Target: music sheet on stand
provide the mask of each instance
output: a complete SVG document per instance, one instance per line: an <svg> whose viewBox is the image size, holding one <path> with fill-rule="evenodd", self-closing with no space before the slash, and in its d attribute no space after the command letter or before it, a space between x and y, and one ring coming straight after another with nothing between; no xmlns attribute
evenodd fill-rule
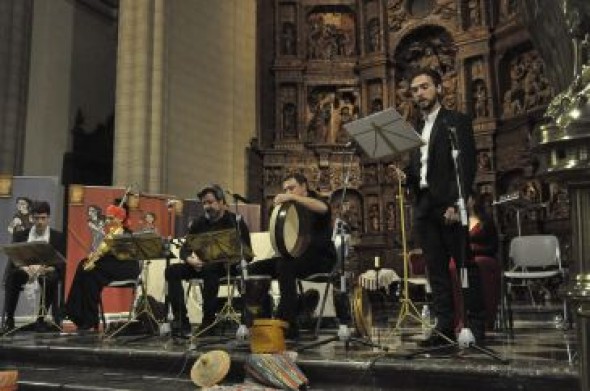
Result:
<svg viewBox="0 0 590 391"><path fill-rule="evenodd" d="M407 121L393 108L390 108L343 125L348 134L356 141L369 157L377 159L388 156L394 156L420 146L424 143L421 137Z"/></svg>

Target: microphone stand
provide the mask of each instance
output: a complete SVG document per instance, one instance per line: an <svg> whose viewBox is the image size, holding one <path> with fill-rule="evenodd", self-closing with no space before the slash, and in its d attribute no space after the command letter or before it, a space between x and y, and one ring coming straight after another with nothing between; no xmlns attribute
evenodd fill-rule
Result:
<svg viewBox="0 0 590 391"><path fill-rule="evenodd" d="M173 231L172 228L172 213L174 213L174 202L168 202L167 208L168 228L168 236L164 242L165 264L165 270L169 268L171 264L171 259L174 257L172 253L172 245L176 245L172 236ZM165 316L164 323L160 327L160 335L172 334L171 324L171 320L173 317L168 288L168 282L164 280L164 308Z"/></svg>
<svg viewBox="0 0 590 391"><path fill-rule="evenodd" d="M463 299L462 288L468 288L468 280L466 267L467 247L469 244L469 223L464 194L462 165L459 157L461 153L455 127L451 125L448 130L448 134L451 146L451 154L455 171L456 182L458 193L457 205L459 212L461 226L460 237L460 248L459 259L456 260L456 269L459 274L460 285L458 294L463 308L461 309L463 321L463 325L456 342L449 340L449 344L420 350L405 357L412 358L417 355L446 349L455 345L462 349L472 348L481 353L483 353L503 364L508 364L509 360L502 358L499 354L488 348L483 347L476 344L474 336L470 328L465 326L465 303Z"/></svg>
<svg viewBox="0 0 590 391"><path fill-rule="evenodd" d="M353 314L346 316L338 316L339 327L336 335L323 340L304 345L296 349L299 352L329 343L337 341L343 341L345 345L345 350L348 351L351 343L355 342L367 346L380 349L384 351L388 351L388 347L379 345L373 342L368 339L352 336L350 322ZM339 238L339 252L338 256L340 280L340 293L341 297L346 299L346 309L350 312L350 293L348 289L345 267L345 263L347 252L345 236L345 222L337 217L332 239ZM351 150L344 183L340 200L340 210L343 210L346 195L349 184L350 176L354 155L354 150ZM338 272L334 272L334 278ZM346 317L346 319L341 318Z"/></svg>
<svg viewBox="0 0 590 391"><path fill-rule="evenodd" d="M246 201L245 199L237 194L231 193L234 202L235 218L235 224L240 250L240 262L239 266L240 270L240 295L242 299L242 313L236 334L236 339L239 341L244 341L249 335L248 327L243 322L244 315L246 310L244 302L244 298L246 294L246 281L248 278L248 265L244 255L244 245L242 241L240 222L243 217L238 212L238 200Z"/></svg>

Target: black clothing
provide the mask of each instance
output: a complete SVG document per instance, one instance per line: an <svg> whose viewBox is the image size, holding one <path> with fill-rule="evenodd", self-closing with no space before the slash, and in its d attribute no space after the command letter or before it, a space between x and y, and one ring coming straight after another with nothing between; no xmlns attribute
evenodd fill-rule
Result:
<svg viewBox="0 0 590 391"><path fill-rule="evenodd" d="M460 113L440 108L431 131L428 149L427 188L420 188L421 153L419 149L412 153L409 166L406 171L407 183L414 195L414 226L419 244L423 251L428 271L428 277L432 290L433 312L437 320L437 330L447 335L453 335L454 305L449 264L450 258L460 261L465 260L466 265L471 265L468 245L467 230L458 223L450 224L445 223L444 213L448 207L455 206L458 199L458 192L454 164L451 152L452 147L451 138L454 130L460 151L459 158L464 198L466 202L472 188L476 170L476 151L471 119ZM469 291L465 301L469 312L477 313L483 305L480 293ZM470 287L476 287L481 285L473 280L478 276L477 271L469 270Z"/></svg>
<svg viewBox="0 0 590 391"><path fill-rule="evenodd" d="M448 206L454 205L458 198L458 193L454 165L451 153L451 129L455 130L460 150L459 159L462 170L463 188L463 193L466 201L470 195L476 172L476 151L472 125L470 118L461 113L445 109L441 107L436 118L431 131L428 149L427 189L420 189L421 150L417 149L412 152L409 166L406 171L407 183L415 197L414 213L417 218L423 217L434 212L441 211L440 218ZM422 126L418 130L422 133Z"/></svg>
<svg viewBox="0 0 590 391"><path fill-rule="evenodd" d="M29 278L28 274L23 270L14 266L12 262L8 262L5 273L5 307L6 318L13 321L20 294L24 285L28 282ZM45 302L44 307L45 314L51 306L54 321L59 324L61 319L58 297L58 290L59 282L64 280L65 272L65 263L58 265L54 271L46 273L43 277L38 278L39 283L44 291ZM65 236L59 231L50 228L49 239L49 244L53 246L57 251L65 257L66 247ZM21 231L16 231L13 236L13 242L27 242L31 228Z"/></svg>
<svg viewBox="0 0 590 391"><path fill-rule="evenodd" d="M217 297L221 278L227 275L226 264L221 262L206 264L198 271L192 266L186 263L179 263L168 266L165 271L165 277L168 284L168 294L174 318L179 324L188 323L187 311L185 301L182 281L198 278L202 279L204 284L202 293L203 301L203 318L202 323L207 324L214 322L217 305ZM236 215L226 210L222 217L214 221L210 220L203 216L193 221L189 226L188 234L196 234L227 229L236 228ZM250 234L247 226L242 218L239 218L239 230L242 243L251 248ZM186 243L181 247L179 256L184 262L191 253L190 249ZM231 265L230 274L237 275L237 265ZM245 259L249 262L252 259Z"/></svg>
<svg viewBox="0 0 590 391"><path fill-rule="evenodd" d="M102 289L111 282L116 281L132 279L136 279L140 272L139 262L135 260L119 260L111 253L109 252L97 260L93 269L87 270L83 268L86 258L80 261L77 268L69 293L68 299L66 305L66 310L68 318L81 330L97 327L99 323L99 317L98 308L101 297Z"/></svg>
<svg viewBox="0 0 590 391"><path fill-rule="evenodd" d="M327 213L321 214L310 211L311 243L300 257L293 259L279 257L258 261L249 266L250 273L260 275L269 275L274 278L278 279L281 299L277 312L278 317L288 322L293 330L296 326L298 301L296 280L317 273L328 273L333 270L337 260L337 254L332 240L331 207L314 192L310 192L309 196L325 203L328 208Z"/></svg>

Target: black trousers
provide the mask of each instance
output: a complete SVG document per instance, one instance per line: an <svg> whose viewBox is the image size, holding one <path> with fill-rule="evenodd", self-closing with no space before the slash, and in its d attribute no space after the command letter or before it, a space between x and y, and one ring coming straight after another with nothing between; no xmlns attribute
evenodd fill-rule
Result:
<svg viewBox="0 0 590 391"><path fill-rule="evenodd" d="M468 248L467 235L466 229L458 223L448 225L443 222L442 213L434 213L430 216L415 219L414 225L420 246L422 248L428 271L428 277L432 292L432 311L437 320L436 329L449 335L453 334L455 311L453 297L453 291L449 269L449 264L451 257L459 264L464 258L464 265L467 269L469 288L464 293L466 316L465 322L467 326L473 328L475 332L483 332L485 316L485 310L480 273L476 266L471 260L470 252Z"/></svg>
<svg viewBox="0 0 590 391"><path fill-rule="evenodd" d="M24 286L29 281L29 275L23 270L19 268L8 268L5 284L5 310L7 319L13 319L21 292ZM46 314L51 306L52 312L55 322L59 324L60 320L59 307L57 300L58 285L60 280L60 274L58 270L54 270L45 274L44 276L38 278L39 283L44 291L44 310Z"/></svg>
<svg viewBox="0 0 590 391"><path fill-rule="evenodd" d="M202 323L210 323L214 321L218 304L218 294L221 278L227 275L227 270L224 263L213 263L206 265L198 271L193 267L185 263L173 264L166 268L165 273L165 278L168 284L168 294L173 314L176 321L188 323L187 311L182 283L183 280L188 280L197 278L202 279L204 284L202 293L203 303L203 316ZM230 266L230 275L238 275L235 266Z"/></svg>
<svg viewBox="0 0 590 391"><path fill-rule="evenodd" d="M268 275L278 280L281 299L277 311L277 317L283 319L292 326L296 326L297 310L297 279L306 277L316 273L328 273L332 271L336 261L335 257L327 260L324 256L309 254L306 256L293 260L280 257L272 258L255 262L250 264L248 269L250 274L259 275Z"/></svg>
<svg viewBox="0 0 590 391"><path fill-rule="evenodd" d="M102 290L105 286L114 281L133 279L137 278L140 272L138 261L122 261L110 256L105 256L97 261L94 268L90 270L83 270L83 264L85 259L80 262L77 268L70 290L66 306L67 316L80 328L88 328L97 326L99 323L98 307Z"/></svg>

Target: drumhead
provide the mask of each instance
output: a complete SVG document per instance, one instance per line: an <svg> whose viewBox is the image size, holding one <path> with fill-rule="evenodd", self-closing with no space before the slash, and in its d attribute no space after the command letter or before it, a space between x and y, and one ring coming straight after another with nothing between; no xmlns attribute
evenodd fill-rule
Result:
<svg viewBox="0 0 590 391"><path fill-rule="evenodd" d="M303 254L309 245L310 237L308 215L307 210L295 202L285 202L275 207L272 213L270 223L270 233L272 246L275 251L285 257L290 258L295 258Z"/></svg>

